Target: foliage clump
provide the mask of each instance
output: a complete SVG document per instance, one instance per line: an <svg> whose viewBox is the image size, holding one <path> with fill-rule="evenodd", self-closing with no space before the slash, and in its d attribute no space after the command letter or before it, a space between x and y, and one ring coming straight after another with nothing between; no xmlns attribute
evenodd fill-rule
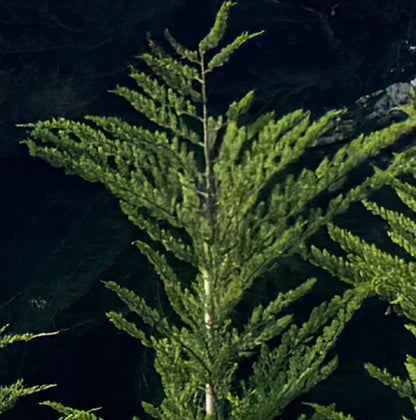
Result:
<svg viewBox="0 0 416 420"><path fill-rule="evenodd" d="M396 245L395 249L385 250L381 249L380 244L372 243L332 223L328 224L328 232L333 241L340 245L343 255L335 255L327 251L312 246L309 258L311 262L322 267L339 279L355 287L359 285L366 288L370 296L377 296L387 302L386 315L394 312L413 322L405 326L416 338L416 292L415 288L416 268L416 224L415 220L416 208L416 188L414 184L416 176L414 171L407 171L408 175L403 179L395 177L388 183L390 188L400 203L400 210L390 208L368 199L362 201L363 206L373 215L381 219L384 223L386 228L385 232L392 242ZM416 415L416 360L412 355L407 355L405 365L407 374L405 378L393 375L388 370L377 367L370 363L365 363L364 367L370 375L397 392L400 397L408 399L412 405ZM322 414L326 420L354 420L351 416L336 411L334 407L325 407L312 404L318 414ZM414 145L405 152L411 158L407 164L413 165ZM395 160L401 160L404 156L396 155ZM404 415L402 420L409 420Z"/></svg>
<svg viewBox="0 0 416 420"><path fill-rule="evenodd" d="M141 297L114 282L106 283L148 327L142 328L121 314L110 311L107 316L115 325L155 351L155 364L164 392L163 401L143 404L145 412L153 418L166 420L233 419L269 420L282 414L291 402L331 374L337 365L337 358L328 356L343 328L368 295L368 289L359 285L315 307L300 326L294 322L289 308L312 289L316 279L309 279L291 290L279 290L265 303L252 302L252 310L240 313L244 325L235 323L235 313L258 281L281 257L305 250L305 241L336 216L408 167L395 162L386 169L376 168L370 176L346 192L341 189L343 182L352 170L396 141L400 136L416 127L416 118L411 118L366 136L358 137L312 168L296 167L303 155L318 142L340 113L332 110L313 122L309 112L297 110L281 117L272 112L256 116L249 112L255 94L251 90L241 100L231 103L224 114L211 115L209 103L209 75L227 62L239 47L262 33L243 33L222 48L229 13L234 3L226 1L220 9L212 28L192 51L165 32L172 54L150 40L150 52L141 56L147 71L131 68L131 76L138 88L119 87L114 91L150 122L141 126L131 124L121 118L89 116L83 121L56 119L26 125L32 130L25 143L32 154L91 182L101 182L119 199L121 209L132 223L147 233L149 241L135 241L135 246L151 261L161 280L171 308L165 311L153 308ZM189 265L195 274L191 280L180 278L175 269L177 260ZM62 413L78 418L87 412L73 411L54 403L47 403Z"/></svg>

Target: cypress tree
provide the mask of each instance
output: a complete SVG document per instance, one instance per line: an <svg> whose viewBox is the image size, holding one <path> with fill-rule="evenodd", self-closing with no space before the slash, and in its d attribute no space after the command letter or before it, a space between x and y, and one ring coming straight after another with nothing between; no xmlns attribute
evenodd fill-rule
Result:
<svg viewBox="0 0 416 420"><path fill-rule="evenodd" d="M282 414L288 404L326 377L336 368L337 359L326 357L346 323L360 306L369 291L360 285L314 308L304 322L297 326L288 311L291 305L309 292L317 280L311 278L290 291L279 290L266 304L253 304L254 309L246 315L240 304L268 269L283 256L302 251L306 240L336 215L346 211L351 204L392 179L402 169L396 165L376 170L362 182L346 192L340 191L343 181L352 170L393 143L416 125L413 117L367 136L360 136L342 147L331 157L326 157L315 167L298 170L294 165L338 119L339 111L330 111L314 122L307 111L297 110L279 118L272 112L255 117L249 112L255 94L251 90L241 99L230 104L225 114L215 115L210 112L209 76L229 61L233 53L248 41L263 34L244 32L227 45L221 47L233 2L226 1L219 10L212 28L194 50L184 47L166 30L165 37L173 52L169 52L150 40L150 52L140 56L148 71L131 68L131 76L138 88L119 87L113 92L127 100L135 110L150 121L149 125L138 126L116 117L87 116L83 121L56 119L26 125L31 131L26 141L30 153L91 182L101 182L119 199L121 209L133 224L148 233L149 240L133 242L153 265L161 280L171 308L165 312L151 307L143 298L111 281L106 283L149 328L142 328L119 313L111 312L107 314L116 327L126 332L156 352L155 367L161 379L165 398L158 404L143 403L145 411L151 418L167 420L234 419L270 420ZM97 418L94 414L68 408L56 403L46 402L69 418ZM190 281L179 277L175 269L175 259L189 265L196 275ZM235 322L237 311L244 320L243 325Z"/></svg>

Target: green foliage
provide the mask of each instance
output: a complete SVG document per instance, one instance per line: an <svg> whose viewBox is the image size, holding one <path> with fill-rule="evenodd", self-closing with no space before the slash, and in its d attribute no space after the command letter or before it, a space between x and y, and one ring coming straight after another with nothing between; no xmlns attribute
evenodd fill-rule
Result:
<svg viewBox="0 0 416 420"><path fill-rule="evenodd" d="M409 400L413 406L414 412L416 417L416 358L415 358L407 354L405 365L407 373L407 378L404 379L393 375L385 369L381 369L369 363L365 363L365 368L371 376L377 379L385 385L396 391L401 398L405 398ZM416 326L413 324L409 324L405 326L416 338ZM409 420L407 417L403 416L403 420Z"/></svg>
<svg viewBox="0 0 416 420"><path fill-rule="evenodd" d="M347 415L343 413L336 410L335 403L328 406L323 406L318 404L310 403L305 404L313 407L315 411L315 415L310 420L324 420L322 419L331 420L355 420L351 415Z"/></svg>
<svg viewBox="0 0 416 420"><path fill-rule="evenodd" d="M224 37L226 31L229 14L230 10L236 3L231 1L225 1L222 5L218 13L214 24L207 36L202 39L199 44L199 51L201 55L202 55L211 50L216 48Z"/></svg>
<svg viewBox="0 0 416 420"><path fill-rule="evenodd" d="M392 389L402 398L405 398L409 400L413 407L416 416L416 358L415 358L407 354L405 365L407 373L407 377L405 378L393 375L386 369L379 368L370 363L365 363L364 367L371 376ZM306 404L314 408L315 414L311 420L319 420L323 419L330 420L355 420L351 415L346 415L343 413L335 410L335 405L323 406L316 404L308 404ZM413 324L409 324L405 326L416 338L416 326ZM406 416L402 416L402 420L409 420Z"/></svg>
<svg viewBox="0 0 416 420"><path fill-rule="evenodd" d="M232 53L233 53L242 45L251 39L263 34L265 32L261 31L256 33L250 34L246 32L243 33L239 36L230 44L221 49L217 54L213 56L211 60L208 63L207 67L208 71L211 71L218 67L222 67L229 59Z"/></svg>
<svg viewBox="0 0 416 420"><path fill-rule="evenodd" d="M362 203L367 210L374 215L381 218L388 226L387 234L391 241L399 247L396 253L381 250L376 244L370 243L348 231L333 224L328 224L328 229L331 239L340 245L346 255L336 256L325 250L321 250L315 247L311 248L310 260L315 264L328 270L331 274L356 287L360 285L368 290L370 294L378 296L389 303L387 312L392 310L414 322L416 321L416 293L414 285L416 273L416 224L414 218L416 211L416 188L413 183L416 177L415 172L407 169L414 167L414 145L405 151L405 155L395 155L392 165L398 167L403 164L408 175L405 182L398 177L391 179L389 183L402 203L402 211L391 210L375 202L363 199ZM416 359L407 354L405 365L407 373L407 378L402 378L391 374L388 370L377 367L369 363L365 363L365 368L370 375L397 392L401 398L407 398L413 406L416 414ZM330 408L313 405L317 413L322 414L328 419L353 419L335 411ZM405 326L416 338L416 328L412 323Z"/></svg>
<svg viewBox="0 0 416 420"><path fill-rule="evenodd" d="M362 291L350 290L341 297L336 296L329 303L325 303L315 308L312 312L309 319L300 327L293 325L281 335L281 344L271 351L266 344L262 345L259 359L253 364L253 374L249 380L249 386L243 384L243 397L231 399L233 407L231 418L236 419L271 419L282 414L286 406L297 397L308 390L327 377L334 371L337 363L337 357L327 361L328 351L334 346L335 342L345 325L359 307L366 295Z"/></svg>
<svg viewBox="0 0 416 420"><path fill-rule="evenodd" d="M46 390L57 385L42 385L29 387L25 387L23 380L20 379L14 383L8 386L0 386L0 415L12 408L20 398L42 391Z"/></svg>
<svg viewBox="0 0 416 420"><path fill-rule="evenodd" d="M404 315L412 321L416 321L416 292L414 286L414 279L416 275L416 253L415 220L401 212L390 210L374 202L364 200L363 204L371 213L382 218L387 223L389 228L387 234L393 242L404 250L401 256L391 254L343 229L331 224L329 226L329 234L334 241L340 244L343 250L347 253L345 257L332 255L327 251L311 247L311 261L316 264L325 268L335 276L352 285L367 284L372 293L389 302L390 307L397 312ZM403 204L413 212L416 212L416 188L408 182L404 182L394 178L391 184Z"/></svg>
<svg viewBox="0 0 416 420"><path fill-rule="evenodd" d="M41 403L41 404L52 408L59 413L64 415L57 420L102 420L102 418L95 415L94 412L101 408L96 408L88 410L89 411L80 410L65 406L59 403L49 401L45 401Z"/></svg>
<svg viewBox="0 0 416 420"><path fill-rule="evenodd" d="M400 136L416 127L416 121L413 117L367 136L360 136L338 150L333 157L325 157L317 167L297 170L294 165L317 142L339 115L338 111L329 112L314 122L307 111L297 110L278 119L273 112L252 118L249 111L255 94L250 91L239 101L232 103L223 115L210 115L208 103L208 75L224 65L238 48L261 33L244 33L215 53L223 38L232 2L224 2L213 26L196 51L185 48L166 31L166 38L178 56L166 53L160 46L150 41L151 52L142 56L143 63L151 71L130 70L138 90L119 87L113 92L125 99L150 122L145 126L136 126L116 117L88 117L80 122L57 119L25 125L32 129L26 142L31 154L92 182L101 182L119 199L121 208L132 223L147 232L150 241L136 241L135 245L145 254L161 278L171 308L177 316L154 309L142 298L113 282L106 283L147 326L142 328L119 313L111 312L107 316L117 326L156 351L155 367L163 384L164 400L157 406L144 402L144 409L152 418L165 420L236 419L269 420L281 414L289 403L328 376L336 367L336 358L328 360L327 356L343 328L366 297L369 289L360 285L316 307L302 325L295 324L288 308L311 290L315 282L312 278L290 291L277 290L267 303L252 302L250 314L240 310L243 324L234 322L242 301L266 271L281 257L305 249L305 241L336 215L346 211L351 204L362 199L371 191L389 182L397 174L411 169L400 156L385 170L378 169L361 183L344 193L340 191L343 181L353 169L395 142ZM173 257L192 266L196 274L191 281L179 278L175 271ZM67 416L80 414L55 403L47 403ZM329 190L331 194L327 201L318 203ZM245 365L253 366L251 374L241 367Z"/></svg>
<svg viewBox="0 0 416 420"><path fill-rule="evenodd" d="M15 405L19 398L33 394L50 388L57 385L42 385L29 387L25 387L22 379L20 379L8 386L0 386L0 415L11 409ZM36 338L52 336L58 333L49 333L29 334L31 333L9 335L11 334L4 334L8 326L6 325L0 328L0 348L4 348L15 343L22 342L27 342Z"/></svg>
<svg viewBox="0 0 416 420"><path fill-rule="evenodd" d="M4 326L0 327L0 348L3 348L15 343L22 342L28 342L36 338L47 337L53 336L58 334L58 332L31 334L33 333L15 334L12 335L8 334L4 334L9 325Z"/></svg>
<svg viewBox="0 0 416 420"><path fill-rule="evenodd" d="M149 338L133 324L117 313L111 312L107 315L116 327L139 339L143 344L155 348L157 356L156 367L162 378L167 397L160 410L148 405L147 410L157 418L172 418L176 415L185 418L204 418L201 404L195 404L194 399L202 378L209 373L214 381L218 401L230 406L230 414L233 419L269 419L282 413L285 407L294 399L328 376L336 368L337 358L327 361L326 357L346 323L360 306L366 294L357 290L350 290L341 297L337 296L328 303L324 303L314 309L308 320L299 327L292 323L292 317L280 314L293 302L309 291L315 281L308 281L292 291L282 293L266 307L256 307L242 332L232 327L229 321L218 334L221 339L213 343L214 360L209 359L201 333L203 324L191 329L193 324L201 324L201 316L195 316L189 322L190 328L183 327L179 329L172 325L155 310L148 307L140 297L113 282L107 283L107 287L116 292L121 299L151 327L152 334ZM241 391L232 392L235 372L242 360L257 353L256 349L261 349L257 360L253 365L253 373L248 382L241 383ZM281 345L271 350L267 344L271 338L281 335ZM188 406L183 407L190 391L193 397ZM184 378L188 378L189 384L181 393Z"/></svg>

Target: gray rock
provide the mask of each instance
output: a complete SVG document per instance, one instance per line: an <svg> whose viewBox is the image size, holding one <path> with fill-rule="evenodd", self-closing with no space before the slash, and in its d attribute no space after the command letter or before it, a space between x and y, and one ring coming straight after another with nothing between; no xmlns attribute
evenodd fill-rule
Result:
<svg viewBox="0 0 416 420"><path fill-rule="evenodd" d="M384 89L362 97L358 99L350 109L345 110L331 126L326 134L318 140L315 146L323 146L336 143L346 142L360 135L384 128L391 124L402 120L406 117L404 112L399 107L411 103L414 99L415 89L410 82L400 82L391 85Z"/></svg>

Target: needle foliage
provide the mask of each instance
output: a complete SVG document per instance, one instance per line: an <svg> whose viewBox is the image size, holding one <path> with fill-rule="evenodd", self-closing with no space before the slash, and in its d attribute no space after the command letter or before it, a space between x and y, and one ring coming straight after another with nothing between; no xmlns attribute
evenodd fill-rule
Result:
<svg viewBox="0 0 416 420"><path fill-rule="evenodd" d="M386 314L393 311L413 322L405 326L416 338L416 292L415 288L416 270L416 224L414 216L416 212L416 201L415 172L405 181L398 178L393 179L390 184L398 199L402 202L401 210L394 210L370 200L364 200L363 204L370 213L383 220L387 228L387 235L393 243L397 245L396 252L381 249L380 245L369 242L347 230L329 223L329 234L334 241L339 244L344 252L341 256L332 254L328 251L312 247L310 259L313 263L322 267L338 278L354 286L360 285L367 288L370 296L377 296L388 303ZM407 377L400 377L392 374L386 369L377 367L370 363L365 363L364 367L370 375L397 392L400 397L409 400L416 416L416 358L407 354L405 365ZM311 404L324 419L335 420L354 420L351 416L336 411L333 406L327 407ZM409 420L404 415L402 420Z"/></svg>
<svg viewBox="0 0 416 420"><path fill-rule="evenodd" d="M142 54L140 66L130 71L137 88L119 87L113 92L126 100L148 122L138 126L118 117L87 116L83 121L56 119L26 125L30 130L26 143L31 154L88 181L103 183L119 200L121 209L132 223L147 233L149 241L135 241L135 245L152 263L162 282L170 307L163 311L150 306L143 298L112 281L106 283L148 327L143 328L119 313L107 313L112 323L155 351L155 368L159 375L164 395L162 400L143 403L146 418L169 420L227 419L268 420L279 417L290 403L328 376L336 368L337 358L328 356L345 324L359 307L369 292L359 285L314 308L302 323L296 324L290 311L291 306L313 288L316 279L309 279L291 290L277 289L267 302L251 302L249 310L242 305L243 299L250 301L251 292L262 277L280 258L300 251L309 237L356 201L363 199L371 191L383 185L403 169L396 165L375 171L348 191L342 191L342 184L352 170L380 152L416 126L416 119L411 117L387 128L353 140L311 167L298 167L300 161L338 119L339 111L331 111L313 121L309 112L298 110L279 117L273 112L255 116L249 111L255 97L253 90L229 105L223 114L212 114L210 106L210 76L228 62L234 53L247 42L263 34L245 32L224 45L228 16L235 3L226 1L219 10L212 28L193 50L183 46L166 30L165 35L170 51L150 40L150 52ZM194 274L191 279L179 277L175 261L188 265ZM63 414L67 408L49 403ZM66 411L73 418L82 418Z"/></svg>

